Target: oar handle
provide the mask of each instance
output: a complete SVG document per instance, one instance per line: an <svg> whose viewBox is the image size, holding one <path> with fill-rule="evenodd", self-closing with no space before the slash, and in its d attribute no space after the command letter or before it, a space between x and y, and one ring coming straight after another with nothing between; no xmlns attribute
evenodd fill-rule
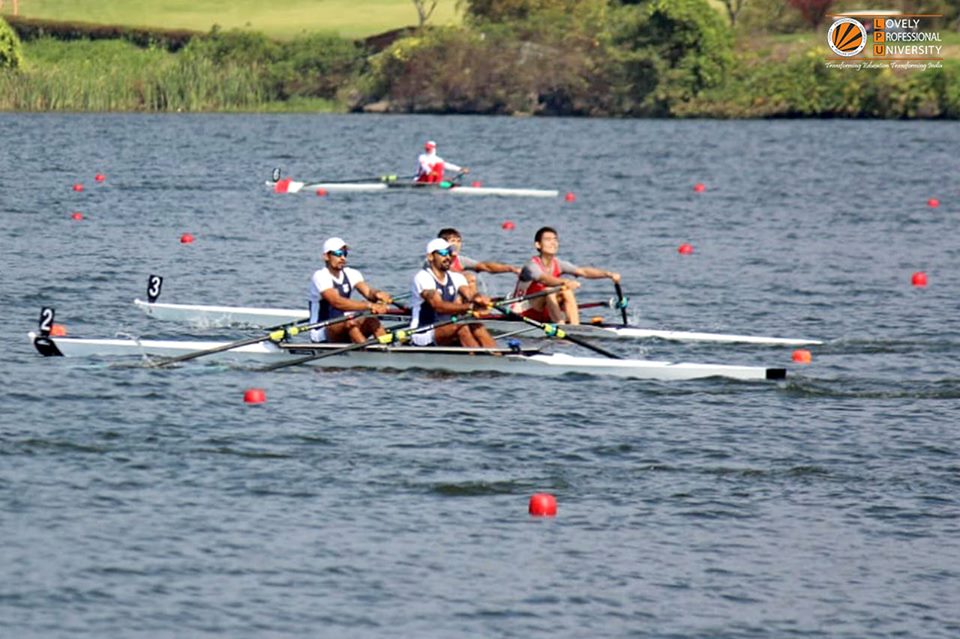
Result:
<svg viewBox="0 0 960 639"><path fill-rule="evenodd" d="M628 300L624 297L621 286L619 282L614 282L615 290L617 297L617 306L620 308L622 317L623 325L627 327L628 321L626 308Z"/></svg>

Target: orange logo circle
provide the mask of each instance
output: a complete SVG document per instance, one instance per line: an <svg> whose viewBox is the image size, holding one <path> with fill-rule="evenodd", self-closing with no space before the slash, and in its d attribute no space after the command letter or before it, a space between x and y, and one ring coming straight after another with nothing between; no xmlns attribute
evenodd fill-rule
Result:
<svg viewBox="0 0 960 639"><path fill-rule="evenodd" d="M830 47L838 56L849 57L859 54L864 48L867 41L867 34L865 29L859 21L852 18L840 18L833 23L829 30L827 39Z"/></svg>

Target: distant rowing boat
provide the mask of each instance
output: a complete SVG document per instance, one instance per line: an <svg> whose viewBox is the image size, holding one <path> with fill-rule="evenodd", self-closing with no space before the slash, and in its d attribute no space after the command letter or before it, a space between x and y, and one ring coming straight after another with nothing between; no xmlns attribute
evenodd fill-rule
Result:
<svg viewBox="0 0 960 639"><path fill-rule="evenodd" d="M310 365L333 369L356 368L403 370L413 369L446 371L456 373L495 373L547 376L578 374L609 376L636 379L673 381L720 377L746 381L778 380L786 377L786 369L780 368L694 363L679 363L633 359L609 359L573 356L561 353L544 353L537 349L473 349L458 347L420 347L405 345L372 345L362 349L314 360ZM28 337L38 352L45 356L88 357L138 356L169 358L228 346L229 342L123 339L90 339L52 336L29 332ZM241 361L260 363L273 363L329 351L343 350L343 344L279 343L267 341L228 350L212 355L210 359Z"/></svg>
<svg viewBox="0 0 960 639"><path fill-rule="evenodd" d="M265 182L275 193L323 192L330 193L368 193L394 191L433 193L442 193L458 195L530 197L552 198L559 196L559 191L539 189L468 186L459 184L455 182L425 183L409 182L397 180L396 176L384 176L382 181L332 182L308 182L294 181L290 177Z"/></svg>
<svg viewBox="0 0 960 639"><path fill-rule="evenodd" d="M148 315L160 320L184 322L200 326L242 326L262 328L272 327L307 320L309 315L306 309L280 309L161 303L135 299L134 304ZM584 338L607 339L658 339L674 341L733 343L779 346L800 346L821 344L817 340L715 333L659 330L610 324L584 324L576 326L564 325L564 330L569 334ZM500 334L514 331L524 326L523 322L507 319L485 320L489 330Z"/></svg>

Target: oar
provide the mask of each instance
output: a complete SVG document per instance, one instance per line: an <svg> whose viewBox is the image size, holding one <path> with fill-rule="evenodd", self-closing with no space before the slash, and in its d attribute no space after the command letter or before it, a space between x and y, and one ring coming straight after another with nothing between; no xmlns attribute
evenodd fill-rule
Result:
<svg viewBox="0 0 960 639"><path fill-rule="evenodd" d="M265 335L241 340L222 345L209 349L202 350L166 359L155 363L154 366L161 367L210 355L231 350L245 346L260 343L268 340L278 342L287 337L295 336L304 332L329 326L358 317L369 315L369 312L349 314L323 321L303 326L290 325L278 328Z"/></svg>
<svg viewBox="0 0 960 639"><path fill-rule="evenodd" d="M448 189L459 185L459 181L466 173L465 171L461 171L448 181L441 181L439 185L441 189Z"/></svg>
<svg viewBox="0 0 960 639"><path fill-rule="evenodd" d="M366 348L379 343L385 345L397 342L407 341L412 335L468 320L475 320L477 313L471 310L461 315L453 315L447 320L412 329L405 327L386 332L384 335L372 337L362 342L348 345L341 348L317 353L292 360L283 361L272 364L258 370L265 372L293 366ZM501 304L510 304L546 295L557 291L562 287L555 287L529 295L521 296L502 301Z"/></svg>
<svg viewBox="0 0 960 639"><path fill-rule="evenodd" d="M617 297L617 307L620 308L624 327L628 324L626 307L627 309L628 299L624 297L621 286L619 282L614 282L615 290Z"/></svg>
<svg viewBox="0 0 960 639"><path fill-rule="evenodd" d="M543 323L515 312L502 304L494 304L494 308L506 315L511 315L515 316L524 322L540 329L549 337L556 337L561 339L565 339L612 359L622 359L622 357L616 354L594 345L580 338L569 334L564 331L558 325Z"/></svg>
<svg viewBox="0 0 960 639"><path fill-rule="evenodd" d="M387 345L397 341L401 342L407 340L412 335L462 321L466 318L470 318L474 315L472 310L463 315L454 315L448 320L410 330L405 327L386 332L384 335L372 337L362 342L351 344L341 348L317 353L292 360L282 361L263 367L259 371L270 371L338 355L365 348L379 343Z"/></svg>
<svg viewBox="0 0 960 639"><path fill-rule="evenodd" d="M306 181L305 184L313 184L317 183L328 184L338 184L360 182L376 182L393 183L402 180L411 179L415 176L399 176L395 174L372 176L351 179L329 180L320 180ZM273 182L278 182L281 175L281 169L278 167L273 170L272 179Z"/></svg>

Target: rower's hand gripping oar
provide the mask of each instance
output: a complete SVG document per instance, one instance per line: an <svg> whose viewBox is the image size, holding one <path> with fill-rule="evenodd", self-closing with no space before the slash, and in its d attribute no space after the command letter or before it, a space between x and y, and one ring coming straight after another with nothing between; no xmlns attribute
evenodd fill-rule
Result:
<svg viewBox="0 0 960 639"><path fill-rule="evenodd" d="M612 359L622 359L622 357L575 336L567 333L560 327L554 324L543 323L511 310L505 301L494 305L494 308L505 315L517 317L520 320L530 325L541 329L547 336L561 339L565 339ZM557 287L553 291L547 290L552 293L562 287Z"/></svg>
<svg viewBox="0 0 960 639"><path fill-rule="evenodd" d="M372 337L362 342L350 344L341 348L312 354L292 360L278 362L259 369L261 371L270 371L297 365L362 349L378 344L387 345L397 342L401 343L409 340L412 335L429 331L448 325L476 319L478 312L473 309L459 315L453 315L447 320L412 329L405 327L386 332L385 335ZM531 299L555 292L561 287L557 287L528 295L509 299L502 302L508 304Z"/></svg>

